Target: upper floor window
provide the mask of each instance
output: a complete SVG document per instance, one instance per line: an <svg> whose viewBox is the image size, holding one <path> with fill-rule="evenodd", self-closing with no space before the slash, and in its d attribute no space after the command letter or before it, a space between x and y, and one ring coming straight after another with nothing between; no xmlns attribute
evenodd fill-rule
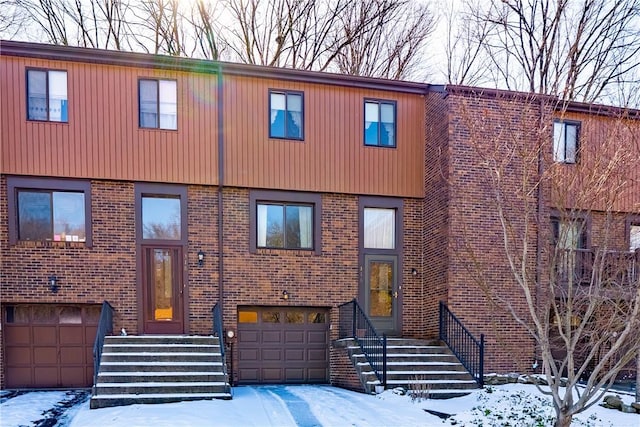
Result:
<svg viewBox="0 0 640 427"><path fill-rule="evenodd" d="M155 128L173 130L177 130L177 82L173 80L147 79L139 79L139 122L141 128Z"/></svg>
<svg viewBox="0 0 640 427"><path fill-rule="evenodd" d="M554 161L565 163L576 163L579 144L579 133L580 125L578 122L558 121L554 121L553 149Z"/></svg>
<svg viewBox="0 0 640 427"><path fill-rule="evenodd" d="M318 254L320 253L320 236L321 196L316 194L273 191L252 191L250 197L251 208L250 219L251 226L250 249L253 253L258 249L280 249L313 250Z"/></svg>
<svg viewBox="0 0 640 427"><path fill-rule="evenodd" d="M41 121L68 122L67 76L67 71L32 69L27 69L27 116L28 120Z"/></svg>
<svg viewBox="0 0 640 427"><path fill-rule="evenodd" d="M271 90L269 93L270 111L270 121L269 136L273 138L304 139L303 126L303 96L302 92L278 91Z"/></svg>
<svg viewBox="0 0 640 427"><path fill-rule="evenodd" d="M396 103L393 101L369 100L365 100L364 107L364 144L370 146L396 147Z"/></svg>
<svg viewBox="0 0 640 427"><path fill-rule="evenodd" d="M10 241L14 243L19 240L24 241L81 242L90 243L91 230L90 209L90 184L85 181L75 181L27 178L12 178L8 179L10 227Z"/></svg>

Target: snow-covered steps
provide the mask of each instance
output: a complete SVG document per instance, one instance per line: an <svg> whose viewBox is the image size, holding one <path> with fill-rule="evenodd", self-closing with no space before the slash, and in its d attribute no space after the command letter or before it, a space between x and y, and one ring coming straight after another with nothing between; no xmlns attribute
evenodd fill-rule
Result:
<svg viewBox="0 0 640 427"><path fill-rule="evenodd" d="M154 336L120 336L106 337L99 370L91 401L91 408L96 408L143 403L163 403L187 400L214 399L212 398L231 399L230 389L218 338L209 336Z"/></svg>
<svg viewBox="0 0 640 427"><path fill-rule="evenodd" d="M419 393L423 396L427 395L432 398L443 398L456 397L466 394L479 387L474 379L448 348L442 343L402 338L400 339L387 339L387 388L403 387L410 393ZM365 392L372 393L380 383L359 346L355 340L343 343L359 376Z"/></svg>

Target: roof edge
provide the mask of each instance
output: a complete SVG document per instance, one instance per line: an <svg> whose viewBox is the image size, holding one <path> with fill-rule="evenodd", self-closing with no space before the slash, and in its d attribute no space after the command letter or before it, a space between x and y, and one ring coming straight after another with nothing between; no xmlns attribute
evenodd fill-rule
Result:
<svg viewBox="0 0 640 427"><path fill-rule="evenodd" d="M517 99L541 101L553 104L555 111L561 111L611 117L622 117L633 119L640 120L640 110L636 109L593 103L587 103L575 101L563 101L559 97L551 95L540 94L529 92L521 92L499 89L457 85L435 85L430 88L431 91L446 94L459 94L469 96L475 96L485 98L512 97Z"/></svg>
<svg viewBox="0 0 640 427"><path fill-rule="evenodd" d="M132 67L151 68L210 74L222 73L223 74L325 84L423 95L427 93L429 85L425 83L337 74L333 73L244 64L142 53L79 47L75 47L16 41L0 40L0 56L13 56L66 61Z"/></svg>

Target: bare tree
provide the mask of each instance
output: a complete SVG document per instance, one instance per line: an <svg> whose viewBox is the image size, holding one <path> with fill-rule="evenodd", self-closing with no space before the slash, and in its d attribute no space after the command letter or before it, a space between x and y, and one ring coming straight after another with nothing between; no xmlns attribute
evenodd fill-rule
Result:
<svg viewBox="0 0 640 427"><path fill-rule="evenodd" d="M444 7L445 52L446 58L446 82L450 84L481 85L487 83L488 77L486 73L487 63L484 55L484 48L488 35L490 24L486 21L470 19L469 15L456 8L456 4L452 3Z"/></svg>
<svg viewBox="0 0 640 427"><path fill-rule="evenodd" d="M490 207L482 216L484 233L497 233L496 247L488 248L474 244L479 220L474 213L458 212L452 225L463 230L463 237L455 243L459 263L467 268L469 276L492 304L492 309L504 310L535 343L546 386L539 386L542 392L551 396L556 413L556 426L570 426L572 416L597 403L623 370L632 366L640 350L640 251L630 252L623 235L625 217L621 212L639 212L640 177L636 168L640 161L640 119L626 117L624 109L619 111L619 116L607 119L583 117L581 152L564 152L572 158L559 159L559 150L553 148L554 118L564 118L563 103L555 104L551 99L520 94L499 94L494 97L469 95L457 97L450 95L448 101L460 111L453 131L466 136L457 142L463 156L454 160L452 187L472 184L482 200L467 201ZM593 221L592 244L588 244L585 233L589 220ZM504 265L496 265L495 258L504 259Z"/></svg>
<svg viewBox="0 0 640 427"><path fill-rule="evenodd" d="M340 18L341 31L345 39L353 38L336 57L338 71L345 74L394 79L406 79L415 72L427 39L435 28L435 18L428 5L423 3L394 2L364 1L350 3ZM350 36L360 33L359 37ZM375 17L370 23L370 17Z"/></svg>
<svg viewBox="0 0 640 427"><path fill-rule="evenodd" d="M454 41L472 48L473 55L467 58L465 70L469 68L469 62L475 63L473 69L485 69L484 74L491 73L495 83L507 89L557 95L564 99L592 102L609 95L609 90L623 82L629 83L640 66L640 0L606 0L554 1L548 0L529 2L518 0L493 0L476 4L468 1L462 20L464 30ZM475 48L482 45L482 55L475 55ZM456 82L468 84L465 80L458 78ZM449 51L449 62L455 59ZM492 65L486 69L488 59ZM458 73L459 78L466 73Z"/></svg>

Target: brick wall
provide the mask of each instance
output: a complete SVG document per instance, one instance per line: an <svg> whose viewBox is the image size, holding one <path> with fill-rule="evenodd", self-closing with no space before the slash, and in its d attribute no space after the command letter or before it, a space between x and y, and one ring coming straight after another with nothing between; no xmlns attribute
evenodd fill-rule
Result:
<svg viewBox="0 0 640 427"><path fill-rule="evenodd" d="M42 243L20 242L13 246L8 243L6 176L0 180L2 195L0 206L0 238L3 267L1 290L3 303L52 303L93 304L108 300L115 309L114 327L116 331L124 327L131 334L138 334L138 285L134 183L96 180L91 181L93 245L90 249L82 243ZM237 307L241 305L267 305L316 306L330 309L357 296L359 283L358 242L358 197L353 195L322 194L322 255L307 251L265 250L249 253L249 189L224 189L224 322L226 328L235 328L237 320ZM218 278L218 188L209 186L188 186L188 241L186 250L188 314L188 332L199 334L211 333L211 308L219 299ZM404 202L404 265L402 289L404 296L403 332L410 336L420 336L423 329L421 277L410 275L411 268L421 269L421 200L407 198ZM47 287L47 277L53 273L60 279L60 291L54 295ZM198 265L197 254L201 250L206 254L203 266ZM286 301L282 299L282 290L287 290L291 297ZM331 339L337 338L337 328L331 330Z"/></svg>
<svg viewBox="0 0 640 427"><path fill-rule="evenodd" d="M423 220L421 229L423 244L423 251L424 323L427 328L426 338L438 338L438 301L447 301L449 253L448 248L449 233L448 222L449 190L447 181L449 176L449 128L448 105L442 93L432 92L427 95L425 112L426 120L425 169L425 197L423 203Z"/></svg>
<svg viewBox="0 0 640 427"><path fill-rule="evenodd" d="M218 187L206 186L188 186L188 288L189 308L188 314L189 324L189 332L195 334L210 334L212 330L212 308L219 298L219 289L218 262L219 258L218 245ZM198 251L204 251L205 257L201 267L198 263Z"/></svg>
<svg viewBox="0 0 640 427"><path fill-rule="evenodd" d="M353 195L335 194L322 194L322 249L320 255L307 251L259 249L254 253L249 253L249 189L225 188L224 193L224 323L227 328L236 328L238 306L262 305L267 306L313 306L331 309L358 296L359 276L358 249L358 197ZM422 308L420 276L414 277L409 273L413 266L420 267L421 247L419 227L421 220L421 200L404 199L404 265L402 289L404 293L403 308L403 333L409 336L420 336L423 329L421 317ZM337 310L332 310L330 340L337 340ZM282 293L285 289L290 297L286 300L282 300ZM233 364L237 366L237 353Z"/></svg>
<svg viewBox="0 0 640 427"><path fill-rule="evenodd" d="M514 256L516 264L524 262L530 272L536 272L537 225L535 217L538 207L534 183L537 178L538 163L537 156L539 113L536 104L520 97L459 96L451 93L446 100L449 107L448 183L449 189L447 208L448 218L448 240L447 301L450 308L476 336L483 332L486 337L485 368L487 372L529 371L535 352L534 342L507 312L506 307L511 306L516 313L527 321L527 307L523 290L518 285L508 264L504 241L504 232L498 212L500 207L506 225L510 254ZM535 296L535 279L528 283L528 290ZM523 262L522 257L525 244L528 251Z"/></svg>

